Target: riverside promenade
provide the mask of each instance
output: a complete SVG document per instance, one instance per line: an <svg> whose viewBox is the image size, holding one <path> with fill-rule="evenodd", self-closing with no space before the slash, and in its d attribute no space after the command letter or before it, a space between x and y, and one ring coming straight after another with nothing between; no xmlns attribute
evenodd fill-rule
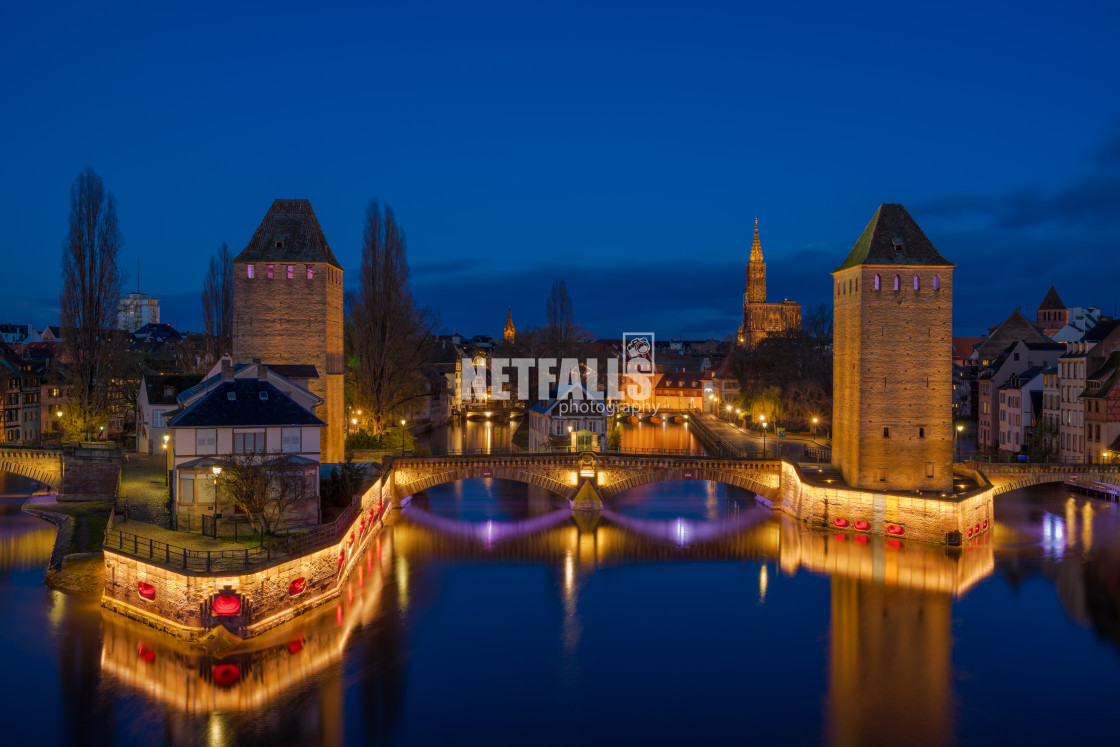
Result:
<svg viewBox="0 0 1120 747"><path fill-rule="evenodd" d="M700 423L699 431L705 429L720 439L724 443L729 444L747 456L754 457L761 457L764 446L768 456L796 461L818 461L820 453L814 454L814 450L830 450L831 443L825 436L787 436L779 438L773 433L766 434L765 440L761 432L739 427L710 413L705 413L696 417ZM697 433L697 437L703 442L705 438L703 433Z"/></svg>

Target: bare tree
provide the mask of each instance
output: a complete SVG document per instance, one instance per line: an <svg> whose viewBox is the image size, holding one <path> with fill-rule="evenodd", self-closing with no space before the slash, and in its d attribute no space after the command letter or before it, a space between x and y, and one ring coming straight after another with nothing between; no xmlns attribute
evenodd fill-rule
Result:
<svg viewBox="0 0 1120 747"><path fill-rule="evenodd" d="M276 528L286 512L303 501L312 494L312 481L317 478L313 475L309 475L306 467L285 463L284 458L276 455L262 454L236 454L222 459L222 468L215 485L218 498L239 509L245 513L251 525L256 526L262 536L269 534Z"/></svg>
<svg viewBox="0 0 1120 747"><path fill-rule="evenodd" d="M363 241L363 255L358 293L350 298L347 327L349 358L353 373L355 401L365 406L375 435L380 435L392 426L409 405L427 394L427 383L422 370L431 361L433 350L433 333L439 321L430 309L417 307L410 292L405 238L389 205L382 209L375 200L367 208Z"/></svg>
<svg viewBox="0 0 1120 747"><path fill-rule="evenodd" d="M119 370L127 345L126 335L117 328L117 316L123 277L117 264L123 240L119 229L114 196L105 190L102 179L89 167L78 175L71 188L68 238L64 244L61 264L63 285L60 301L60 319L66 363L68 398L61 425L69 438L82 434L87 438L106 426L115 400L114 386L119 384L122 375Z"/></svg>
<svg viewBox="0 0 1120 747"><path fill-rule="evenodd" d="M546 302L546 314L549 342L552 347L557 350L564 349L573 338L573 312L572 303L567 291L565 283L562 279L554 282L549 299Z"/></svg>
<svg viewBox="0 0 1120 747"><path fill-rule="evenodd" d="M211 362L218 360L223 354L231 352L232 326L233 279L233 260L227 244L224 241L216 255L211 256L202 294L202 301L205 333L210 346Z"/></svg>

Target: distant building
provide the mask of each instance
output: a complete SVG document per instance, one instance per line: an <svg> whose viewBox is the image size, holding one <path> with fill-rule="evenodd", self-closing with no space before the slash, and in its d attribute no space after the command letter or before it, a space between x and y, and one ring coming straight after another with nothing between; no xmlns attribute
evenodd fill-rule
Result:
<svg viewBox="0 0 1120 747"><path fill-rule="evenodd" d="M1107 359L1088 376L1085 389L1080 398L1084 404L1085 414L1086 448L1091 461L1115 462L1120 456L1117 452L1120 445L1120 350L1111 353Z"/></svg>
<svg viewBox="0 0 1120 747"><path fill-rule="evenodd" d="M510 306L507 312L507 319L504 330L504 339L507 344L513 344L515 340L516 330L512 318L512 310Z"/></svg>
<svg viewBox="0 0 1120 747"><path fill-rule="evenodd" d="M1041 416L1036 423L1036 428L1041 431L1039 443L1040 452L1032 455L1036 457L1043 456L1048 459L1052 456L1056 458L1060 455L1059 436L1059 424L1061 413L1061 390L1057 365L1051 365L1043 368L1043 400Z"/></svg>
<svg viewBox="0 0 1120 747"><path fill-rule="evenodd" d="M168 374L153 374L142 377L137 396L136 448L138 453L147 454L163 453L164 435L169 435L166 429L165 416L177 410L179 406L177 397L185 391L199 384L204 378L200 375Z"/></svg>
<svg viewBox="0 0 1120 747"><path fill-rule="evenodd" d="M999 391L999 452L1017 454L1029 451L1029 440L1033 431L1036 417L1041 414L1044 379L1042 366L1033 366L1020 373L1012 375Z"/></svg>
<svg viewBox="0 0 1120 747"><path fill-rule="evenodd" d="M663 411L677 411L698 410L702 408L705 381L701 372L692 371L657 374L653 389L653 405Z"/></svg>
<svg viewBox="0 0 1120 747"><path fill-rule="evenodd" d="M1016 308L1002 323L988 329L988 333L974 344L970 360L971 365L982 367L989 366L994 359L1007 350L1012 343L1019 341L1038 343L1047 343L1052 342L1040 326L1030 321L1023 316L1020 309Z"/></svg>
<svg viewBox="0 0 1120 747"><path fill-rule="evenodd" d="M1079 340L1101 320L1101 312L1099 308L1093 307L1072 307L1068 309L1070 322L1052 336L1052 340L1064 342L1070 342Z"/></svg>
<svg viewBox="0 0 1120 747"><path fill-rule="evenodd" d="M977 445L983 451L993 451L998 449L1000 444L1000 409L999 394L1001 389L1013 376L1033 367L1045 367L1055 365L1066 348L1061 343L1047 342L1025 342L1020 340L1014 342L1002 353L980 368L978 375L978 412Z"/></svg>
<svg viewBox="0 0 1120 747"><path fill-rule="evenodd" d="M134 332L145 325L150 324L158 324L160 320L159 300L139 292L130 292L126 298L119 299L118 314L118 328L130 332Z"/></svg>
<svg viewBox="0 0 1120 747"><path fill-rule="evenodd" d="M944 258L901 204L881 204L844 262L834 272L834 377L832 462L850 487L883 490L924 490L951 491L954 436L952 410L952 275L955 265Z"/></svg>
<svg viewBox="0 0 1120 747"><path fill-rule="evenodd" d="M1087 390L1090 375L1097 371L1112 354L1120 349L1120 319L1099 322L1078 341L1066 343L1066 351L1058 362L1061 405L1059 421L1059 440L1061 461L1075 463L1099 458L1099 448L1093 449L1086 438L1086 401L1081 398Z"/></svg>
<svg viewBox="0 0 1120 747"><path fill-rule="evenodd" d="M1037 324L1047 336L1052 338L1054 334L1063 328L1069 322L1069 311L1059 296L1054 286L1052 285L1036 312L1036 320Z"/></svg>
<svg viewBox="0 0 1120 747"><path fill-rule="evenodd" d="M525 408L528 421L528 443L530 451L546 451L553 448L568 451L599 451L604 448L608 432L613 422L611 415L602 401L592 400L584 387L582 399L574 399L567 395L557 398L555 390L548 402L538 401Z"/></svg>
<svg viewBox="0 0 1120 747"><path fill-rule="evenodd" d="M788 299L777 303L767 303L766 265L763 258L756 219L753 240L746 272L746 289L743 299L743 318L737 334L737 342L742 347L753 348L769 335L782 333L788 330L801 329L801 305Z"/></svg>

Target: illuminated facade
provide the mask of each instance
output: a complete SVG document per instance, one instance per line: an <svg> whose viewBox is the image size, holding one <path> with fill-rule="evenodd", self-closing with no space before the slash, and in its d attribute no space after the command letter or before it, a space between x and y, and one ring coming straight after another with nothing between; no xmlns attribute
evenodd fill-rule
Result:
<svg viewBox="0 0 1120 747"><path fill-rule="evenodd" d="M775 303L767 303L766 265L763 258L756 219L754 229L754 235L746 272L746 289L743 299L743 318L737 334L737 342L741 347L753 348L769 335L782 333L788 330L801 329L801 304L787 300Z"/></svg>

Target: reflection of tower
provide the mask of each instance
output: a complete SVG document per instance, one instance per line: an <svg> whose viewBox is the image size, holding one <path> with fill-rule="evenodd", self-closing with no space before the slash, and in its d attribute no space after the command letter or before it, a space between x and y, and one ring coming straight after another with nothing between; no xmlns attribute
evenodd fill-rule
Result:
<svg viewBox="0 0 1120 747"><path fill-rule="evenodd" d="M512 344L514 341L516 332L512 318L512 310L510 306L507 312L507 321L504 330L504 338L506 343Z"/></svg>
<svg viewBox="0 0 1120 747"><path fill-rule="evenodd" d="M836 745L862 745L892 724L905 725L906 744L945 744L951 733L951 595L946 591L926 591L886 585L882 580L866 581L838 574L832 576L829 742Z"/></svg>

